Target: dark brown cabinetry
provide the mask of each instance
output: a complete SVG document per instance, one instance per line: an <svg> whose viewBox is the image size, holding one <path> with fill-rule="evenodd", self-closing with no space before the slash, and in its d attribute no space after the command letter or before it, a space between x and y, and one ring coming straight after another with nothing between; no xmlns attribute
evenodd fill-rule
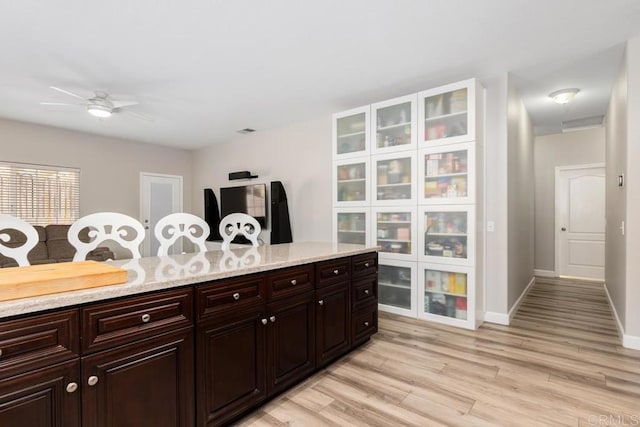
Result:
<svg viewBox="0 0 640 427"><path fill-rule="evenodd" d="M199 284L184 288L86 305L78 308L36 315L0 322L0 426L5 427L106 427L139 426L169 427L226 425L270 397L280 393L365 341L377 330L377 253L359 255Z"/></svg>

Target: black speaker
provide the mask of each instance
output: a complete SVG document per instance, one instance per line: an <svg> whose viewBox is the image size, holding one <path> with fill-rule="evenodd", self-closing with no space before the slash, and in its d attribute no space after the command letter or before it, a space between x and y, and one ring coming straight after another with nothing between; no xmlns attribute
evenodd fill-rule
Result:
<svg viewBox="0 0 640 427"><path fill-rule="evenodd" d="M273 181L271 184L271 235L270 244L288 243L292 243L292 236L287 199L283 184L279 181Z"/></svg>
<svg viewBox="0 0 640 427"><path fill-rule="evenodd" d="M210 233L207 239L209 241L221 241L222 238L219 232L220 216L217 199L212 189L204 189L204 216L205 222L210 226Z"/></svg>

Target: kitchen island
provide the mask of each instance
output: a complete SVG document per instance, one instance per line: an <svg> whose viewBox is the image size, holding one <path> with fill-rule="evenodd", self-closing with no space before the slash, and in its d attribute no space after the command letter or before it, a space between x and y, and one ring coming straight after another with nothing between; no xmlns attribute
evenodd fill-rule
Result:
<svg viewBox="0 0 640 427"><path fill-rule="evenodd" d="M307 242L210 252L116 261L110 263L128 269L128 281L124 284L0 302L0 408L0 426L120 426L125 425L202 426L227 424L368 340L377 330L377 248L358 245Z"/></svg>

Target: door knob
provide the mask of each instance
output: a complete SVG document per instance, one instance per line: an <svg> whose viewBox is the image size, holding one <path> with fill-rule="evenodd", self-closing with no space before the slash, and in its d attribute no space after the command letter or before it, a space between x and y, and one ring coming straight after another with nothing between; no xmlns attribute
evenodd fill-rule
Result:
<svg viewBox="0 0 640 427"><path fill-rule="evenodd" d="M318 304L322 306L324 303L324 301L323 300L319 300L318 303Z"/></svg>
<svg viewBox="0 0 640 427"><path fill-rule="evenodd" d="M274 316L272 316L268 319L273 323L275 323L276 319L276 317Z"/></svg>
<svg viewBox="0 0 640 427"><path fill-rule="evenodd" d="M89 386L93 386L97 384L98 382L98 377L96 376L90 376L87 382Z"/></svg>
<svg viewBox="0 0 640 427"><path fill-rule="evenodd" d="M264 319L261 319L262 324L265 325L266 325L268 321L266 318L262 318Z"/></svg>
<svg viewBox="0 0 640 427"><path fill-rule="evenodd" d="M74 382L70 382L66 387L66 391L69 393L74 393L78 388L78 384Z"/></svg>
<svg viewBox="0 0 640 427"><path fill-rule="evenodd" d="M562 227L561 230L562 231L566 231L566 227Z"/></svg>

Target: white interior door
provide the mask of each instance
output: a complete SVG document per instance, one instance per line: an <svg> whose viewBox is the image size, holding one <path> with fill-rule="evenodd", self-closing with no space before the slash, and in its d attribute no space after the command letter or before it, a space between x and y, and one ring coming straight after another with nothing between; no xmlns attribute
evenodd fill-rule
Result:
<svg viewBox="0 0 640 427"><path fill-rule="evenodd" d="M169 214L183 211L183 180L182 176L177 176L146 173L141 173L141 205L140 220L144 226L146 235L143 244L143 256L156 256L159 244L153 233L156 224L160 219ZM170 249L169 253L178 253L182 252L181 242L179 241Z"/></svg>
<svg viewBox="0 0 640 427"><path fill-rule="evenodd" d="M598 165L563 167L556 169L556 270L559 275L603 280L605 264L605 167Z"/></svg>

